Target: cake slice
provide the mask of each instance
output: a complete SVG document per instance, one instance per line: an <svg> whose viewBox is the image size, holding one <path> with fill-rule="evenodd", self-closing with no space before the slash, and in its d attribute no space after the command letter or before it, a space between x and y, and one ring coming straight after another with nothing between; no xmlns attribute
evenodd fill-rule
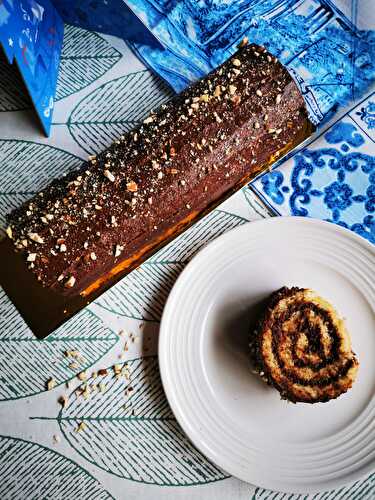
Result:
<svg viewBox="0 0 375 500"><path fill-rule="evenodd" d="M309 289L283 287L271 295L263 315L255 332L251 337L250 345L252 358L258 372L265 381L279 391L282 398L295 403L300 402L311 403L326 402L336 398L350 389L356 379L359 364L352 350L350 337L344 323L331 304Z"/></svg>

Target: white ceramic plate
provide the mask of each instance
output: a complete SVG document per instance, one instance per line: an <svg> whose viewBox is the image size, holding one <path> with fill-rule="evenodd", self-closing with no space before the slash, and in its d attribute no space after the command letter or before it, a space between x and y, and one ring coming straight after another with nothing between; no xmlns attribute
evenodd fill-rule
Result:
<svg viewBox="0 0 375 500"><path fill-rule="evenodd" d="M159 349L161 376L168 400L178 421L192 442L211 460L230 474L256 485L280 491L305 493L333 489L375 471L375 247L353 233L330 223L299 217L277 217L244 225L218 238L198 254L181 274L170 295L162 319ZM281 400L277 391L266 384L251 372L248 356L248 332L259 302L282 285L312 288L331 302L345 318L360 365L357 381L351 390L337 399L323 404L292 404Z"/></svg>

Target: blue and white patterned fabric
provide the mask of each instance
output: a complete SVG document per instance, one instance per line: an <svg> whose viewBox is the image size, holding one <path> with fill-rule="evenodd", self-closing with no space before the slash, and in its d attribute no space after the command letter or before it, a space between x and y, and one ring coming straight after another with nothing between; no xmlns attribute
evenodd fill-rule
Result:
<svg viewBox="0 0 375 500"><path fill-rule="evenodd" d="M235 2L224 0L125 0L129 6L151 31L164 47L163 51L153 51L144 46L135 45L144 60L178 91L183 89L189 82L206 74L234 52L239 41L246 35L251 41L265 46L286 65L299 85L309 107L310 115L314 123L320 123L341 105L361 96L375 76L375 31L361 28L363 12L358 9L360 5L356 0L334 3L330 0L243 0ZM342 3L343 12L338 8L337 3Z"/></svg>
<svg viewBox="0 0 375 500"><path fill-rule="evenodd" d="M375 244L375 91L361 102L347 111L344 115L316 137L303 149L294 153L277 168L253 182L252 186L259 196L280 215L299 215L325 219L351 229Z"/></svg>

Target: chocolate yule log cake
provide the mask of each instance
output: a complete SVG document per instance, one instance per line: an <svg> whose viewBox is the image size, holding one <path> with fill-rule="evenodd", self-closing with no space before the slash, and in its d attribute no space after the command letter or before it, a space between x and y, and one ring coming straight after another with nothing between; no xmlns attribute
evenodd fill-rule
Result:
<svg viewBox="0 0 375 500"><path fill-rule="evenodd" d="M314 128L308 119L304 101L296 85L284 67L262 47L243 44L239 51L220 67L148 116L137 128L119 137L108 149L90 158L77 170L54 182L10 214L6 240L0 246L0 282L37 335L45 335L144 260L149 255L282 156L310 135ZM14 283L15 269L23 283L22 288ZM43 323L36 317L44 313Z"/></svg>
<svg viewBox="0 0 375 500"><path fill-rule="evenodd" d="M355 355L352 351L350 338L343 321L332 306L310 289L292 288L285 287L271 295L264 314L250 342L251 354L257 371L265 381L279 391L282 398L295 403L300 402L310 403L325 402L338 397L352 387L356 377L359 365Z"/></svg>

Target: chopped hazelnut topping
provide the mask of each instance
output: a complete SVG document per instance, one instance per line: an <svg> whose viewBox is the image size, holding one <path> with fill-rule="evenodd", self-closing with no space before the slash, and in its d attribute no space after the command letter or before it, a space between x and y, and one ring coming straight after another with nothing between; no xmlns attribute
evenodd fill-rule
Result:
<svg viewBox="0 0 375 500"><path fill-rule="evenodd" d="M93 252L91 252L90 255L91 260L95 261L97 258L96 254Z"/></svg>
<svg viewBox="0 0 375 500"><path fill-rule="evenodd" d="M130 192L137 192L138 188L137 184L133 181L131 181L127 183L127 190Z"/></svg>
<svg viewBox="0 0 375 500"><path fill-rule="evenodd" d="M149 197L148 200L147 199L149 205L152 205L153 201L152 197Z"/></svg>
<svg viewBox="0 0 375 500"><path fill-rule="evenodd" d="M85 241L83 246L86 250L88 248L89 244L86 240L86 243Z"/></svg>
<svg viewBox="0 0 375 500"><path fill-rule="evenodd" d="M214 96L216 97L219 97L221 94L221 89L219 85L217 86L216 87L214 92Z"/></svg>
<svg viewBox="0 0 375 500"><path fill-rule="evenodd" d="M119 257L121 254L124 248L122 245L117 245L119 244L115 245L114 255L115 257Z"/></svg>
<svg viewBox="0 0 375 500"><path fill-rule="evenodd" d="M29 233L28 235L29 239L37 243L42 244L44 243L44 239L40 237L37 233Z"/></svg>
<svg viewBox="0 0 375 500"><path fill-rule="evenodd" d="M186 185L186 181L182 179L180 182L181 185L184 186Z"/></svg>
<svg viewBox="0 0 375 500"><path fill-rule="evenodd" d="M112 226L116 227L117 226L116 217L112 215L111 218L111 222Z"/></svg>
<svg viewBox="0 0 375 500"><path fill-rule="evenodd" d="M233 95L231 99L232 102L237 106L241 101L241 96L239 95Z"/></svg>
<svg viewBox="0 0 375 500"><path fill-rule="evenodd" d="M260 127L260 126L259 122L255 122L254 124L254 128L257 129L261 128Z"/></svg>
<svg viewBox="0 0 375 500"><path fill-rule="evenodd" d="M154 121L154 117L152 115L148 117L142 122L145 124L152 123Z"/></svg>
<svg viewBox="0 0 375 500"><path fill-rule="evenodd" d="M281 93L280 95L279 93L276 97L276 103L277 105L280 104L282 97Z"/></svg>
<svg viewBox="0 0 375 500"><path fill-rule="evenodd" d="M259 89L257 89L256 92L256 94L260 97L263 95L261 90Z"/></svg>
<svg viewBox="0 0 375 500"><path fill-rule="evenodd" d="M229 93L232 95L234 95L237 89L237 87L233 85L229 85Z"/></svg>
<svg viewBox="0 0 375 500"><path fill-rule="evenodd" d="M232 62L233 66L237 67L241 66L241 61L238 59L236 58L232 60Z"/></svg>
<svg viewBox="0 0 375 500"><path fill-rule="evenodd" d="M114 182L115 180L115 176L107 169L105 170L104 171L104 175L109 181Z"/></svg>
<svg viewBox="0 0 375 500"><path fill-rule="evenodd" d="M217 123L221 123L222 121L222 120L217 113L218 112L214 112L215 119Z"/></svg>
<svg viewBox="0 0 375 500"><path fill-rule="evenodd" d="M61 244L59 248L60 252L66 252L67 250L67 248L65 244L63 244L65 243Z"/></svg>
<svg viewBox="0 0 375 500"><path fill-rule="evenodd" d="M264 121L267 121L268 119L268 114L265 114L264 117Z"/></svg>
<svg viewBox="0 0 375 500"><path fill-rule="evenodd" d="M34 262L36 260L37 254L35 253L30 253L27 258L27 261L30 262Z"/></svg>
<svg viewBox="0 0 375 500"><path fill-rule="evenodd" d="M199 100L203 102L207 102L209 101L209 97L208 94L202 94L199 99L201 99Z"/></svg>
<svg viewBox="0 0 375 500"><path fill-rule="evenodd" d="M241 71L237 68L234 68L232 71L237 77L240 73L241 75Z"/></svg>
<svg viewBox="0 0 375 500"><path fill-rule="evenodd" d="M163 174L160 170L157 175L158 179L162 179L163 178Z"/></svg>
<svg viewBox="0 0 375 500"><path fill-rule="evenodd" d="M66 282L65 285L66 288L73 288L75 284L76 280L74 276L70 276Z"/></svg>
<svg viewBox="0 0 375 500"><path fill-rule="evenodd" d="M192 103L191 106L192 109L197 110L199 109L199 103Z"/></svg>
<svg viewBox="0 0 375 500"><path fill-rule="evenodd" d="M268 62L272 62L272 57L269 55L267 55L267 60Z"/></svg>

